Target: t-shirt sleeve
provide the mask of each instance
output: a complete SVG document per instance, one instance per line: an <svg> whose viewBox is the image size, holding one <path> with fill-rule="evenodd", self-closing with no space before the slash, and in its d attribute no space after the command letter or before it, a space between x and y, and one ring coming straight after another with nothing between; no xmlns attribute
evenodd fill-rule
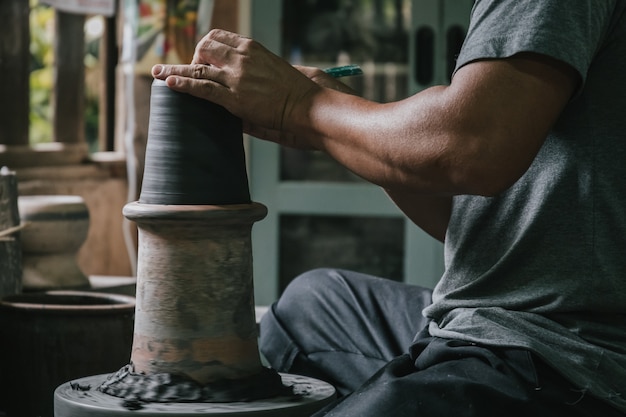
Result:
<svg viewBox="0 0 626 417"><path fill-rule="evenodd" d="M567 63L579 73L584 84L588 69L609 28L616 0L477 0L473 8L468 33L457 60L456 70L473 61L494 58L506 58L522 52L532 52L546 55Z"/></svg>

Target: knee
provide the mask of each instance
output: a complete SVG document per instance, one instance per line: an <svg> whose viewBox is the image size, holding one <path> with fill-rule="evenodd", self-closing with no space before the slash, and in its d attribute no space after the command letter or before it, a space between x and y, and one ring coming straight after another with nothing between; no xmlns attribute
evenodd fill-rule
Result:
<svg viewBox="0 0 626 417"><path fill-rule="evenodd" d="M292 280L280 297L276 305L276 312L279 314L294 311L297 315L307 311L319 309L319 304L329 299L333 293L337 291L339 283L342 279L342 275L340 271L334 269L324 268L320 268L305 272Z"/></svg>
<svg viewBox="0 0 626 417"><path fill-rule="evenodd" d="M334 269L316 269L304 273L295 278L287 287L279 299L263 317L260 323L260 342L259 346L264 356L274 368L284 371L289 370L295 354L294 346L298 346L298 349L305 349L312 335L321 323L327 322L326 317L330 294L336 286L338 274Z"/></svg>
<svg viewBox="0 0 626 417"><path fill-rule="evenodd" d="M323 292L335 285L335 283L342 275L341 271L329 268L318 268L303 273L292 280L285 290L283 296L290 296L294 293L300 293L303 291L310 292L308 291Z"/></svg>

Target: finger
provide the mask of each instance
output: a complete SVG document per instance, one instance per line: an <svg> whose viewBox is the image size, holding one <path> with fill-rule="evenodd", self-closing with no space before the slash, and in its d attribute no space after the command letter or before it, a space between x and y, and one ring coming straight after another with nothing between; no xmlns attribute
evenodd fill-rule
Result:
<svg viewBox="0 0 626 417"><path fill-rule="evenodd" d="M228 103L226 101L228 98L228 89L219 83L211 80L192 78L175 75L171 75L165 79L167 86L173 90L180 92L189 94L221 105L224 107L228 107Z"/></svg>
<svg viewBox="0 0 626 417"><path fill-rule="evenodd" d="M243 40L249 40L249 38L238 34L233 32L228 31L221 29L212 29L200 42L204 41L205 39L215 41L230 47L232 48L236 48L240 45Z"/></svg>
<svg viewBox="0 0 626 417"><path fill-rule="evenodd" d="M153 66L152 71L153 77L163 80L173 75L191 78L202 79L209 79L214 80L219 77L220 71L216 68L212 66L199 64L185 65L167 65L160 64Z"/></svg>
<svg viewBox="0 0 626 417"><path fill-rule="evenodd" d="M240 37L236 34L218 29L212 30L199 41L196 45L191 64L211 64L222 65L231 52L239 46Z"/></svg>
<svg viewBox="0 0 626 417"><path fill-rule="evenodd" d="M229 62L236 56L247 50L252 44L256 44L251 38L245 37L235 33L217 29L214 29L197 43L192 61L192 64L209 64L216 65L220 67L225 65Z"/></svg>
<svg viewBox="0 0 626 417"><path fill-rule="evenodd" d="M324 87L333 89L342 92L354 95L358 95L358 93L352 88L346 84L338 80L320 69L316 67L310 67L306 66L294 65L294 67L299 71L317 84Z"/></svg>

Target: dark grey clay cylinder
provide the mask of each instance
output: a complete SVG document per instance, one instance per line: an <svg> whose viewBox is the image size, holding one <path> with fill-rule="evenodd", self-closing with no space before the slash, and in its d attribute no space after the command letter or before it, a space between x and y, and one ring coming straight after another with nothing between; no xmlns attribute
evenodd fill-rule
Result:
<svg viewBox="0 0 626 417"><path fill-rule="evenodd" d="M179 205L225 205L250 203L250 198L245 163L241 121L221 106L193 96L173 91L162 80L154 80L151 93L149 127L143 179L139 202L146 204Z"/></svg>

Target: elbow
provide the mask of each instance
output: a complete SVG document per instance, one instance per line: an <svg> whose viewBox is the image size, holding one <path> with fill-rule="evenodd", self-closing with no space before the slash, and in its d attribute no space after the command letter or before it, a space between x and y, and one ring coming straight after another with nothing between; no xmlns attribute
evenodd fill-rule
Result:
<svg viewBox="0 0 626 417"><path fill-rule="evenodd" d="M471 141L466 137L463 142L454 147L454 151L446 160L445 169L453 194L477 195L488 197L495 197L508 189L519 180L529 167L534 155L525 157L521 154L517 154L509 149L496 148L487 146L485 141Z"/></svg>

